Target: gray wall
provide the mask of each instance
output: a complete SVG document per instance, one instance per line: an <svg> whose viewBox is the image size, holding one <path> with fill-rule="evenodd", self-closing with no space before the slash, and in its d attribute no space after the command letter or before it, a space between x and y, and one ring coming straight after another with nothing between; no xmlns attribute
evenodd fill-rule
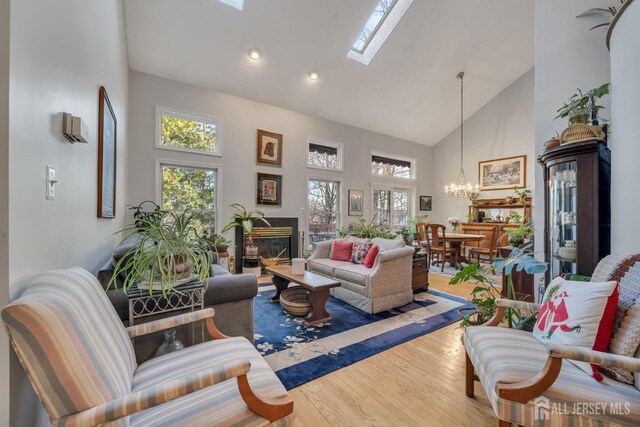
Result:
<svg viewBox="0 0 640 427"><path fill-rule="evenodd" d="M9 301L9 174L8 170L9 164L9 130L9 53L10 31L10 0L0 0L0 307L4 307ZM0 378L6 379L0 382L0 426L9 425L10 390L9 381L5 380L9 377L9 360L10 354L9 343L4 328L0 328Z"/></svg>
<svg viewBox="0 0 640 427"><path fill-rule="evenodd" d="M637 162L640 157L640 145L637 140L640 133L640 122L637 117L638 111L638 99L640 99L640 81L638 77L640 70L640 2L636 1L630 5L620 18L613 32L611 42L611 108L614 119L611 145L612 151L612 250L618 252L638 252L640 239L640 229L637 225L636 214L640 209L640 200L637 186L640 181L640 169Z"/></svg>
<svg viewBox="0 0 640 427"><path fill-rule="evenodd" d="M523 155L527 156L526 186L533 190L535 161L534 154L534 69L530 69L476 113L464 121L464 165L466 180L473 185L478 184L478 161ZM468 212L469 200L449 197L444 194L443 187L453 181L457 182L458 172L460 165L460 128L458 127L434 147L433 190L433 210L430 221L448 225L445 221L448 216L456 216L465 219ZM514 194L512 190L482 191L480 198L496 198Z"/></svg>
<svg viewBox="0 0 640 427"><path fill-rule="evenodd" d="M587 31L593 26L603 21L601 17L577 19L574 17L589 8L598 7L605 8L611 5L612 1L604 0L536 0L535 100L535 151L537 156L542 152L544 143L554 135L556 131L561 132L568 124L566 119L552 120L557 114L556 110L579 88L590 89L610 81L610 66L609 55L605 43L605 35L603 31ZM544 226L544 209L537 209L534 213L534 221L537 225L535 235L537 255L542 258L544 254L543 240ZM542 189L544 185L542 167L535 167L535 188ZM534 202L538 206L544 206L544 191L537 191ZM603 116L609 117L609 97L605 97L600 104L608 108L603 111Z"/></svg>
<svg viewBox="0 0 640 427"><path fill-rule="evenodd" d="M155 172L155 159L166 159L222 166L218 205L218 225L226 223L232 212L228 205L237 202L253 209L255 205L256 171L283 175L283 204L281 208L260 207L268 217L298 217L301 229L306 226L307 186L306 177L323 177L342 181L341 224L345 225L354 219L347 217L347 189L365 190L365 205L370 209L370 182L377 182L390 185L416 187L416 196L431 193L432 148L426 146L317 118L242 98L133 71L130 75L130 126L128 203L133 205L149 199L155 199L157 178ZM223 156L219 157L157 149L155 145L155 111L156 105L207 116L223 118ZM373 178L370 173L370 150L377 150L418 159L416 180L400 180ZM324 171L306 167L308 135L344 143L344 172ZM256 132L258 128L283 134L283 168L256 165ZM232 238L232 231L226 237Z"/></svg>
<svg viewBox="0 0 640 427"><path fill-rule="evenodd" d="M11 233L9 245L11 299L18 297L26 285L36 274L50 269L81 266L93 272L107 259L114 246L114 232L123 225L126 173L128 78L128 66L122 0L104 0L96 1L62 0L53 2L41 0L11 1L10 79L9 176L9 221ZM118 120L117 212L115 220L96 218L97 188L97 147L98 91L100 84L106 87ZM11 424L29 427L44 421L44 413L14 355L11 361ZM61 112L70 112L81 117L88 125L90 136L88 144L69 144L61 134ZM56 168L58 181L56 201L45 200L45 165ZM0 13L4 22L6 14Z"/></svg>

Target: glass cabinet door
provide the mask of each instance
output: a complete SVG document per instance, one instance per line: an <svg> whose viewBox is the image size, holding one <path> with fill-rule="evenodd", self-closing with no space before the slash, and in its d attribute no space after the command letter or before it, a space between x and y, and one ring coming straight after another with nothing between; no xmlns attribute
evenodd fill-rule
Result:
<svg viewBox="0 0 640 427"><path fill-rule="evenodd" d="M550 277L563 276L567 274L576 274L578 237L577 232L577 165L575 161L570 161L549 167L549 198L548 202L549 216L549 229L550 233L548 242L549 246L548 250L551 255L550 272Z"/></svg>

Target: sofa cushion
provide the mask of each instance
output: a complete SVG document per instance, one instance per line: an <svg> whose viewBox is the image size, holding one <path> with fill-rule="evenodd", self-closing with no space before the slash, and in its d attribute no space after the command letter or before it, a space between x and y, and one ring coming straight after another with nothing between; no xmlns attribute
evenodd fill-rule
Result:
<svg viewBox="0 0 640 427"><path fill-rule="evenodd" d="M381 253L387 250L400 248L405 246L405 242L401 238L395 239L373 238L370 243L377 245Z"/></svg>
<svg viewBox="0 0 640 427"><path fill-rule="evenodd" d="M372 271L371 269L359 264L348 264L344 265L338 266L335 269L334 276L339 279L341 279L364 286L366 286L368 278Z"/></svg>
<svg viewBox="0 0 640 427"><path fill-rule="evenodd" d="M380 249L378 245L374 244L367 253L367 255L365 258L364 262L364 266L367 268L372 268L374 264L375 260L377 256L380 251Z"/></svg>
<svg viewBox="0 0 640 427"><path fill-rule="evenodd" d="M321 258L308 261L309 270L333 277L335 268L340 266L347 265L352 265L348 262L339 261L335 261L330 259L325 259Z"/></svg>
<svg viewBox="0 0 640 427"><path fill-rule="evenodd" d="M248 379L253 390L261 397L274 399L285 396L287 392L273 371L250 343L245 338L230 338L210 341L153 359L140 365L135 372L133 379L133 392L151 387L155 387L179 377L187 376L208 368L238 360L248 360L251 364ZM270 424L267 420L250 411L241 397L235 380L228 380L129 417L131 426L204 425L210 426L241 425L261 426Z"/></svg>
<svg viewBox="0 0 640 427"><path fill-rule="evenodd" d="M618 302L618 284L614 281L598 283L590 282L569 281L557 276L548 286L543 299L543 304L539 311L533 333L534 337L543 343L553 343L586 348L598 351L606 351L609 343ZM586 362L572 361L579 367L589 373L593 373L595 379L602 380L596 365L589 366Z"/></svg>
<svg viewBox="0 0 640 427"><path fill-rule="evenodd" d="M365 259L367 254L371 247L371 243L364 243L354 242L351 254L351 262L355 264L364 264Z"/></svg>
<svg viewBox="0 0 640 427"><path fill-rule="evenodd" d="M340 261L351 262L351 254L353 243L349 243L340 241L333 241L333 249L331 253L330 259L336 261Z"/></svg>
<svg viewBox="0 0 640 427"><path fill-rule="evenodd" d="M541 372L547 359L547 350L528 332L500 327L474 326L466 329L464 335L464 346L497 416L501 419L524 425L548 426L555 425L563 426L574 425L605 425L610 422L622 425L638 425L640 421L640 392L632 386L606 378L600 383L565 359L558 378L542 395L548 402L549 420L536 420L536 411L540 410L540 398L534 399L525 404L499 399L495 386L499 382L520 382L531 378ZM629 404L628 409L624 406L613 415L611 409L604 414L587 415L585 411L574 413L571 402L579 402L585 409L589 405L608 403L610 408L615 404ZM564 408L566 404L569 415L551 408Z"/></svg>

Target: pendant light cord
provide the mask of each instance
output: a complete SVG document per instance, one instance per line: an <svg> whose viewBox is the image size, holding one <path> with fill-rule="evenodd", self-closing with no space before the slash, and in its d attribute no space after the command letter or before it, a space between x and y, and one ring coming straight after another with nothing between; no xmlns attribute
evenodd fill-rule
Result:
<svg viewBox="0 0 640 427"><path fill-rule="evenodd" d="M461 82L461 118L460 133L461 139L460 137L461 155L460 154L461 161L461 165L460 170L462 173L463 169L463 137L464 131L463 127L464 123L464 108L463 110L464 104L464 79L463 81L464 76L464 72L460 72L457 76Z"/></svg>

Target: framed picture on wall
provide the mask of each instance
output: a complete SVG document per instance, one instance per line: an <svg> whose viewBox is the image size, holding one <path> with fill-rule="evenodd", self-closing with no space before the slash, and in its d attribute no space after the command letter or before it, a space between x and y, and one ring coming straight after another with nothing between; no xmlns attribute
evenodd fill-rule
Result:
<svg viewBox="0 0 640 427"><path fill-rule="evenodd" d="M354 190L348 189L348 216L363 216L364 191L358 190Z"/></svg>
<svg viewBox="0 0 640 427"><path fill-rule="evenodd" d="M283 135L259 129L257 131L257 158L256 163L262 165L282 167L282 153Z"/></svg>
<svg viewBox="0 0 640 427"><path fill-rule="evenodd" d="M479 162L479 183L481 191L511 189L516 186L521 187L526 187L526 155L498 159Z"/></svg>
<svg viewBox="0 0 640 427"><path fill-rule="evenodd" d="M275 206L280 207L282 203L282 175L277 175L257 172L257 195L256 204L262 206Z"/></svg>
<svg viewBox="0 0 640 427"><path fill-rule="evenodd" d="M98 133L98 182L97 215L100 218L115 218L116 193L116 172L117 130L117 121L105 88L102 85L99 90L99 110Z"/></svg>
<svg viewBox="0 0 640 427"><path fill-rule="evenodd" d="M419 201L419 210L422 211L431 211L432 209L432 196L420 196Z"/></svg>

